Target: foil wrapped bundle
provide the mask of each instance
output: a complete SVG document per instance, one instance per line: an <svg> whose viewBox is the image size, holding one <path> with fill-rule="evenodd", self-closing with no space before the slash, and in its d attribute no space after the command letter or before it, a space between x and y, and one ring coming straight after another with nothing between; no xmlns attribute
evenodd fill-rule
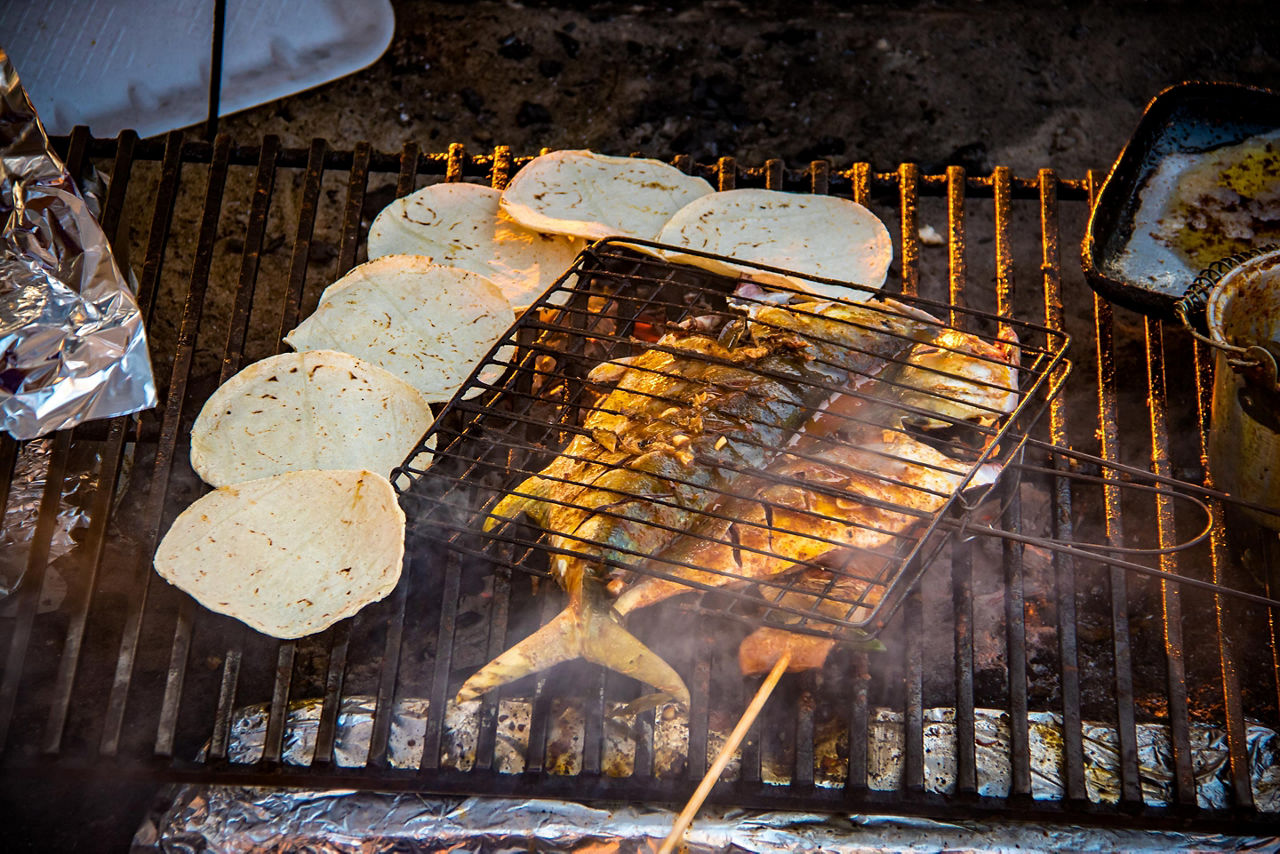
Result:
<svg viewBox="0 0 1280 854"><path fill-rule="evenodd" d="M115 262L106 237L64 165L56 155L7 55L0 49L0 427L17 439L28 439L87 420L123 415L156 405L156 395L141 313L134 297Z"/></svg>

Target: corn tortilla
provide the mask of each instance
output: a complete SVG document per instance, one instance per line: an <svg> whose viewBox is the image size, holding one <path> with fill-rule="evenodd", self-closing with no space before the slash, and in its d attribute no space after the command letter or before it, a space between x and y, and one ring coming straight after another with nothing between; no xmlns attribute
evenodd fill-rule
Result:
<svg viewBox="0 0 1280 854"><path fill-rule="evenodd" d="M290 471L313 469L369 469L385 475L402 462L433 422L430 406L413 387L378 366L340 351L319 350L275 355L244 368L215 391L196 418L191 435L191 462L194 470L211 486L223 486Z"/></svg>
<svg viewBox="0 0 1280 854"><path fill-rule="evenodd" d="M557 151L534 158L517 173L501 196L501 208L522 226L539 231L595 239L613 236L655 239L666 221L677 211L700 196L713 192L711 185L700 177L686 175L671 165L650 159L609 156L581 150Z"/></svg>
<svg viewBox="0 0 1280 854"><path fill-rule="evenodd" d="M514 320L513 307L495 284L473 272L436 265L417 255L387 255L358 266L324 291L316 311L283 339L296 350L332 349L343 351L380 366L413 386L429 403L448 400Z"/></svg>
<svg viewBox="0 0 1280 854"><path fill-rule="evenodd" d="M867 287L858 288L814 282L804 278L757 271L735 265L678 252L667 252L668 259L732 276L747 271L754 281L799 289L825 297L862 301L883 284L892 258L892 243L887 228L873 213L853 201L836 197L759 189L741 189L714 193L700 198L678 211L663 228L657 241Z"/></svg>
<svg viewBox="0 0 1280 854"><path fill-rule="evenodd" d="M490 279L519 311L530 306L566 271L585 244L583 240L558 234L545 234L520 225L499 208L500 191L477 184L453 182L431 185L391 203L378 214L369 228L368 257L373 259L392 254L414 254L428 257L432 263L468 270Z"/></svg>
<svg viewBox="0 0 1280 854"><path fill-rule="evenodd" d="M389 594L399 580L404 552L405 516L386 477L367 470L289 472L220 488L206 494L180 514L158 547L153 564L161 577L188 593L208 609L237 618L256 630L280 638L294 638L316 633Z"/></svg>

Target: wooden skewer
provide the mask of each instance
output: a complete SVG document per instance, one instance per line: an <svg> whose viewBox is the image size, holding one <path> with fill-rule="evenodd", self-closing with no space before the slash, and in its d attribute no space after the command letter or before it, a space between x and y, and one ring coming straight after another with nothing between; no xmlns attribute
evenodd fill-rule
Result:
<svg viewBox="0 0 1280 854"><path fill-rule="evenodd" d="M791 650L787 649L775 664L756 693L733 730L728 737L695 791L675 822L672 829L659 849L657 854L670 854L680 841L701 806L771 694L791 660Z"/></svg>

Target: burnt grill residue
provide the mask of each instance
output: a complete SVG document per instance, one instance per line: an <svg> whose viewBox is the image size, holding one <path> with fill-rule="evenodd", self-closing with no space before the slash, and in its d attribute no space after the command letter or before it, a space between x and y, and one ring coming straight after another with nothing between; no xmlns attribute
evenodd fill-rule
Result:
<svg viewBox="0 0 1280 854"><path fill-rule="evenodd" d="M616 800L682 802L698 782L725 722L736 719L755 684L739 675L735 639L754 629L704 600L698 612L674 602L636 613L631 625L669 656L692 690L692 706L673 721L668 707L619 719L612 713L644 688L594 665L572 662L482 698L467 761L443 754L450 701L466 676L559 610L562 598L549 582L511 567L536 568L541 531L518 523L475 561L450 559L448 543L415 536L402 583L388 599L314 637L279 642L205 610L154 576L150 557L167 524L204 490L187 463L189 425L221 377L280 349L280 335L313 309L323 288L359 262L373 199L405 194L431 180L478 180L501 187L525 161L503 147L477 157L454 145L446 152L331 151L322 140L305 150L183 138L95 140L82 131L61 142L73 174L88 157L113 178L102 221L117 256L134 269L148 325L163 406L150 413L81 427L53 438L39 516L25 551L25 584L0 613L0 762L5 772L113 773L151 778ZM872 809L960 819L1003 814L1027 819L1274 831L1276 821L1253 807L1247 740L1252 725L1278 727L1277 622L1267 608L1015 540L951 537L879 633L885 652L838 649L822 668L787 676L744 746L736 778L711 794L720 803L858 812ZM1198 483L1207 435L1210 359L1178 331L1115 309L1086 289L1073 260L1097 177L1017 176L1004 167L982 176L827 164L699 164L676 158L723 189L745 186L838 194L868 204L897 238L890 290L958 309L941 321L995 338L1005 326L1045 328L1039 343L1069 333L1074 370L1047 417L1034 425L1019 468L969 518L1034 537L1147 548L1184 542L1204 521L1177 501L1124 489L1127 474L1044 449L1050 441L1143 469ZM466 414L494 404L479 424L507 453L476 463L475 483L500 483L562 449L572 428L573 388L632 329L588 330L589 305L578 307L580 351L554 357L554 375L533 389L538 356L525 364L527 412L486 391L442 418L441 431L462 429ZM1142 560L1154 567L1274 597L1275 546L1216 503L1214 535L1201 547ZM1228 814L1197 807L1192 756L1205 724L1226 730L1235 809ZM1031 720L1050 712L1062 721L1064 799L1032 800ZM1173 773L1171 807L1144 806L1138 745L1149 723L1168 727ZM945 795L926 790L926 725L939 708L954 709L956 787ZM868 785L868 733L887 708L902 720L900 784L888 791ZM1095 722L1115 731L1121 783L1116 804L1087 801L1088 733ZM993 709L1007 713L1008 797L979 796L975 757ZM339 714L353 697L372 698L369 750L360 768L335 761ZM426 700L419 767L390 763L393 709ZM635 291L635 309L672 324L700 310L665 279ZM290 709L318 704L310 764L292 761L284 743ZM69 551L50 549L63 496L73 482L88 522ZM262 752L251 761L229 753L233 725L248 706L265 714ZM18 445L0 438L0 493L8 505ZM684 762L669 763L656 733L678 723L685 734ZM503 728L520 707L521 772L513 775ZM528 318L519 344L549 346L559 327ZM620 725L634 750L621 766L605 748ZM524 444L515 425L556 424L555 434ZM946 238L945 252L919 239L926 225ZM55 578L67 585L61 601L39 594ZM185 222L178 198L192 199L201 215ZM88 489L83 481L85 459L96 467ZM1074 476L1101 473L1101 486Z"/></svg>

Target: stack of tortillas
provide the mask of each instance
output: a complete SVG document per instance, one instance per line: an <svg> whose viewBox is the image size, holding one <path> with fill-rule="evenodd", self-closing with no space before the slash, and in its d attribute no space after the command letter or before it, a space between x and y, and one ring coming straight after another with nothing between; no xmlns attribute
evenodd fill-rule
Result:
<svg viewBox="0 0 1280 854"><path fill-rule="evenodd" d="M535 158L517 173L501 197L501 210L528 229L591 238L615 236L640 238L793 271L801 276L765 272L680 251L661 253L669 261L697 266L732 277L746 271L753 280L851 300L867 299L883 283L893 255L889 231L873 213L853 201L837 197L757 189L714 192L706 180L685 174L661 161L600 155L585 151L560 151ZM866 286L858 288L812 281L809 276Z"/></svg>
<svg viewBox="0 0 1280 854"><path fill-rule="evenodd" d="M885 225L865 207L840 197L755 189L716 192L706 180L654 159L609 156L582 150L566 150L540 155L527 163L501 192L474 184L452 183L433 185L392 203L375 218L369 237L369 258L398 253L418 254L431 263L451 265L477 273L493 281L519 311L527 307L567 269L583 241L610 237L637 238L779 268L802 275L775 274L682 252L659 253L668 260L734 276L744 272L757 282L853 300L867 299L883 283L892 258L892 241ZM814 282L810 277L830 279L864 287Z"/></svg>
<svg viewBox="0 0 1280 854"><path fill-rule="evenodd" d="M528 307L564 273L588 240L614 236L654 239L676 210L713 190L704 179L684 174L669 164L650 159L608 156L580 150L554 152L534 158L519 171L504 191L462 182L434 184L391 203L379 213L369 229L368 254L370 260L393 254L416 254L435 264L457 267L482 275L495 284L519 312Z"/></svg>
<svg viewBox="0 0 1280 854"><path fill-rule="evenodd" d="M477 273L431 263L431 258L396 253L362 264L326 289L316 310L284 339L298 351L269 358L240 371L210 397L193 426L192 467L216 489L181 514L163 540L154 561L158 572L211 609L237 617L260 631L287 639L318 631L386 596L398 581L402 563L405 520L387 476L410 454L433 422L429 402L448 400L514 318L510 302L492 282Z"/></svg>
<svg viewBox="0 0 1280 854"><path fill-rule="evenodd" d="M385 597L400 579L405 521L387 476L409 454L432 423L431 409L414 388L378 366L341 352L324 350L276 355L247 367L214 392L198 415L192 431L191 463L198 474L216 488L181 513L158 548L154 563L159 574L212 610L238 618L259 631L286 639L318 631Z"/></svg>

